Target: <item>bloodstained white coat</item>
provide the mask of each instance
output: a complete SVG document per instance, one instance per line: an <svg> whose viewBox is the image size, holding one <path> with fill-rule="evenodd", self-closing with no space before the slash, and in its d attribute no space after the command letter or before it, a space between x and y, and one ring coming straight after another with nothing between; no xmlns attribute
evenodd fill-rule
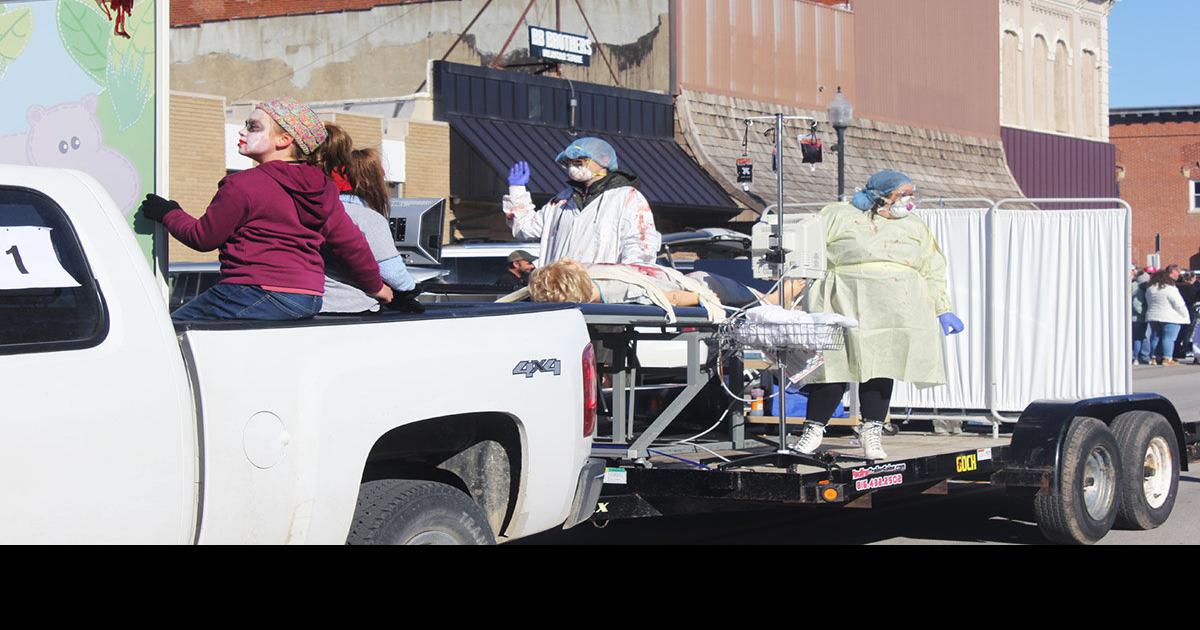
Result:
<svg viewBox="0 0 1200 630"><path fill-rule="evenodd" d="M573 189L566 189L539 210L535 209L531 195L524 186L513 186L503 200L503 209L515 239L529 241L540 240L542 256L538 262L539 267L567 257L583 264L597 263L620 264L654 264L661 245L661 236L656 228L650 207L644 196L635 187L627 186L609 189L581 210L573 209Z"/></svg>

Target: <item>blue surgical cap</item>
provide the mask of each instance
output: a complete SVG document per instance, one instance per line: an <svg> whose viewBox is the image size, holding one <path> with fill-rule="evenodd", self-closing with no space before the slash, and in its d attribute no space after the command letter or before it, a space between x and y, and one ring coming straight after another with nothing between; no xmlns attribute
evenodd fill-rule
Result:
<svg viewBox="0 0 1200 630"><path fill-rule="evenodd" d="M612 146L605 141L598 138L589 137L574 140L556 157L555 161L560 163L566 159L575 159L588 158L607 170L615 170L619 167L616 153Z"/></svg>
<svg viewBox="0 0 1200 630"><path fill-rule="evenodd" d="M877 173L868 180L866 187L857 193L852 200L853 205L859 209L865 211L871 210L879 200L885 198L901 186L913 184L912 180L906 175L897 171L885 170Z"/></svg>

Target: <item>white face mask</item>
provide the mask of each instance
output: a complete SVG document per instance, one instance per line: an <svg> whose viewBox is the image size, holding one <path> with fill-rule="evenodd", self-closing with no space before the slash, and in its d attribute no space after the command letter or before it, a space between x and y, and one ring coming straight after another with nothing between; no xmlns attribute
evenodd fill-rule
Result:
<svg viewBox="0 0 1200 630"><path fill-rule="evenodd" d="M572 166L568 168L568 176L574 181L584 183L591 181L595 176L590 169L585 166Z"/></svg>
<svg viewBox="0 0 1200 630"><path fill-rule="evenodd" d="M910 216L915 208L915 198L912 196L905 196L896 201L889 209L893 219L902 219Z"/></svg>

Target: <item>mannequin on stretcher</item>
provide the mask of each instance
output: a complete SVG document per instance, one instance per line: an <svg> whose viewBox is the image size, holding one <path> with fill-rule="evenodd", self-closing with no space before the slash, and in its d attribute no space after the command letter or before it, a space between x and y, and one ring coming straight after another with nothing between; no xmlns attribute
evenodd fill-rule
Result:
<svg viewBox="0 0 1200 630"><path fill-rule="evenodd" d="M533 302L552 303L567 303L640 304L657 306L668 311L676 307L700 307L705 309L714 323L725 320L725 308L741 308L758 304L779 304L781 295L786 294L791 299L798 297L804 289L805 280L792 280L773 293L763 294L728 278L703 272L684 274L668 267L640 264L580 264L566 258L539 269L532 275L528 289L506 297L503 301L514 301L529 297Z"/></svg>

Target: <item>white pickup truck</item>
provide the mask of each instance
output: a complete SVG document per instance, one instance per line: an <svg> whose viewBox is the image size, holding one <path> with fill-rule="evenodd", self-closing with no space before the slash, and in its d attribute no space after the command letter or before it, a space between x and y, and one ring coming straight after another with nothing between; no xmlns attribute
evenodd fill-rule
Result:
<svg viewBox="0 0 1200 630"><path fill-rule="evenodd" d="M581 313L571 307L527 305L434 306L422 315L386 314L281 324L236 322L172 325L162 292L121 213L96 181L77 171L0 166L0 471L0 543L492 543L582 522L592 516L602 482L603 464L589 457L596 416L596 378L593 354Z"/></svg>

